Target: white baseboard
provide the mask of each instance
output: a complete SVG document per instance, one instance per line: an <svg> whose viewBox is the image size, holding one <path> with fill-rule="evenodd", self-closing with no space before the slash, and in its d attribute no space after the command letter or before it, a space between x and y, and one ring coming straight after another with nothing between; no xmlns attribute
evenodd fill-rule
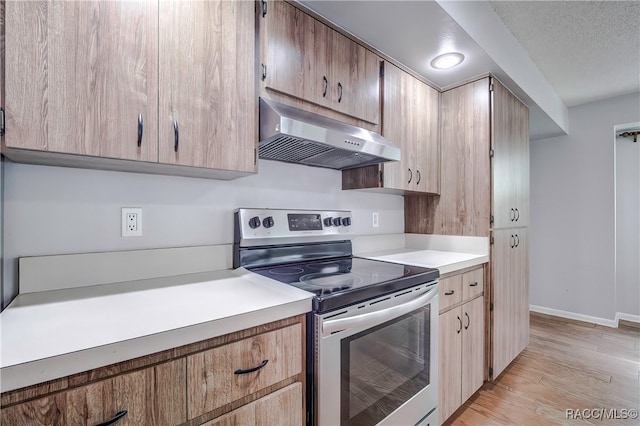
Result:
<svg viewBox="0 0 640 426"><path fill-rule="evenodd" d="M617 313L616 318L617 319L613 320L580 314L539 306L534 305L530 305L530 311L551 315L575 320L602 325L608 327L617 328L619 318Z"/></svg>
<svg viewBox="0 0 640 426"><path fill-rule="evenodd" d="M616 317L615 321L618 326L620 320L631 321L631 322L640 323L640 315L627 314L625 313L618 312L616 313Z"/></svg>

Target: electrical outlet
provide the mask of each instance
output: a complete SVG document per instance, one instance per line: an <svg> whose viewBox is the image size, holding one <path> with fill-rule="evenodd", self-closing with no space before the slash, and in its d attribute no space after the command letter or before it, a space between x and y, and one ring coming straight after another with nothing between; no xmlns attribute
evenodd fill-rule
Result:
<svg viewBox="0 0 640 426"><path fill-rule="evenodd" d="M122 237L135 236L142 236L142 208L122 208Z"/></svg>
<svg viewBox="0 0 640 426"><path fill-rule="evenodd" d="M379 227L379 213L374 211L371 216L372 220L372 227L375 228Z"/></svg>

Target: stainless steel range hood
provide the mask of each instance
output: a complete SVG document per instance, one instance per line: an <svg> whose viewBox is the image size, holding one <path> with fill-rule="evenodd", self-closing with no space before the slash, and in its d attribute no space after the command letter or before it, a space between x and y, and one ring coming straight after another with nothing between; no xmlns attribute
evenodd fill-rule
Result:
<svg viewBox="0 0 640 426"><path fill-rule="evenodd" d="M341 170L371 165L389 161L399 161L401 157L400 148L377 133L273 101L260 98L260 131L259 154L260 158Z"/></svg>

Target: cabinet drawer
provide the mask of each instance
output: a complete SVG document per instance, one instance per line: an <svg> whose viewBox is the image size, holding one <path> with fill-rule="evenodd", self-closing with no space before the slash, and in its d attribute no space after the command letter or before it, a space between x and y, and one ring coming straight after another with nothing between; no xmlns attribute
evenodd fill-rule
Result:
<svg viewBox="0 0 640 426"><path fill-rule="evenodd" d="M0 423L8 425L45 425L49 426L84 425L96 425L114 417L118 413L126 410L127 414L118 421L118 426L142 426L151 424L171 426L186 422L185 359L178 360L107 379L27 402L8 407L3 407L0 416Z"/></svg>
<svg viewBox="0 0 640 426"><path fill-rule="evenodd" d="M300 426L304 424L302 420L303 406L303 400L302 385L299 381L288 386L204 424L201 426L220 426L253 425L260 426L279 425Z"/></svg>
<svg viewBox="0 0 640 426"><path fill-rule="evenodd" d="M462 274L462 300L468 300L473 298L479 295L483 292L484 276L484 268L479 268L466 273Z"/></svg>
<svg viewBox="0 0 640 426"><path fill-rule="evenodd" d="M462 275L459 274L439 280L439 306L440 312L442 312L451 306L462 301Z"/></svg>
<svg viewBox="0 0 640 426"><path fill-rule="evenodd" d="M287 327L258 335L192 355L187 357L187 386L188 418L192 419L256 392L302 372L302 324L295 324ZM250 370L263 364L262 368L242 374L239 370Z"/></svg>

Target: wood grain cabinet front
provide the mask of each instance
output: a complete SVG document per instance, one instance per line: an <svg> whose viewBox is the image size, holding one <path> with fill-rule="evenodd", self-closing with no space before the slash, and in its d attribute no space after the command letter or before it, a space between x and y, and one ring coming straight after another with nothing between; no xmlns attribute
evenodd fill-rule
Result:
<svg viewBox="0 0 640 426"><path fill-rule="evenodd" d="M257 138L257 123L255 81L255 38L254 3L249 1L212 0L197 2L179 2L162 0L160 4L159 61L159 163L177 164L196 167L256 172L256 164L254 156Z"/></svg>
<svg viewBox="0 0 640 426"><path fill-rule="evenodd" d="M0 423L4 425L21 426L55 426L84 425L91 426L104 423L121 415L117 423L118 426L177 425L186 422L186 360L182 358L174 361L107 379L8 407L3 407L0 413Z"/></svg>
<svg viewBox="0 0 640 426"><path fill-rule="evenodd" d="M302 372L302 324L295 324L290 326L258 335L192 355L187 357L187 368L188 418L192 419L265 389Z"/></svg>
<svg viewBox="0 0 640 426"><path fill-rule="evenodd" d="M257 123L257 101L255 81L255 27L253 2L215 0L203 2L179 2L158 0L139 2L6 2L6 101L6 134L3 141L4 154L15 160L32 163L218 178L239 177L256 171Z"/></svg>
<svg viewBox="0 0 640 426"><path fill-rule="evenodd" d="M6 2L5 39L6 68L4 72L6 97L6 124L5 147L51 152L153 162L158 161L157 124L158 80L158 2Z"/></svg>
<svg viewBox="0 0 640 426"><path fill-rule="evenodd" d="M452 275L440 280L439 299L445 301L441 305L439 320L439 398L438 404L441 422L445 421L453 413L482 386L484 379L485 324L483 288L484 276L484 268L480 267L469 271ZM442 295L451 292L450 296Z"/></svg>
<svg viewBox="0 0 640 426"><path fill-rule="evenodd" d="M401 160L397 162L390 162L377 166L371 166L343 171L343 189L380 188L392 192L437 194L440 190L440 141L438 136L439 120L439 92L389 62L385 62L383 66L382 135L401 148Z"/></svg>
<svg viewBox="0 0 640 426"><path fill-rule="evenodd" d="M294 6L283 1L263 1L259 16L261 52L261 79L265 88L336 111L347 116L373 124L378 124L380 119L379 74L380 58L372 52L305 13Z"/></svg>
<svg viewBox="0 0 640 426"><path fill-rule="evenodd" d="M497 80L492 77L491 84L492 147L492 202L493 228L503 228L528 226L529 206L529 109Z"/></svg>
<svg viewBox="0 0 640 426"><path fill-rule="evenodd" d="M516 357L529 344L529 295L528 276L529 272L527 228L518 228L514 229L493 230L494 243L491 247L492 299L493 306L491 326L492 336L492 374L495 379Z"/></svg>
<svg viewBox="0 0 640 426"><path fill-rule="evenodd" d="M250 425L260 426L289 425L293 426L304 424L302 416L303 408L301 404L303 400L302 384L297 382L279 390L206 423L202 426L227 426Z"/></svg>

